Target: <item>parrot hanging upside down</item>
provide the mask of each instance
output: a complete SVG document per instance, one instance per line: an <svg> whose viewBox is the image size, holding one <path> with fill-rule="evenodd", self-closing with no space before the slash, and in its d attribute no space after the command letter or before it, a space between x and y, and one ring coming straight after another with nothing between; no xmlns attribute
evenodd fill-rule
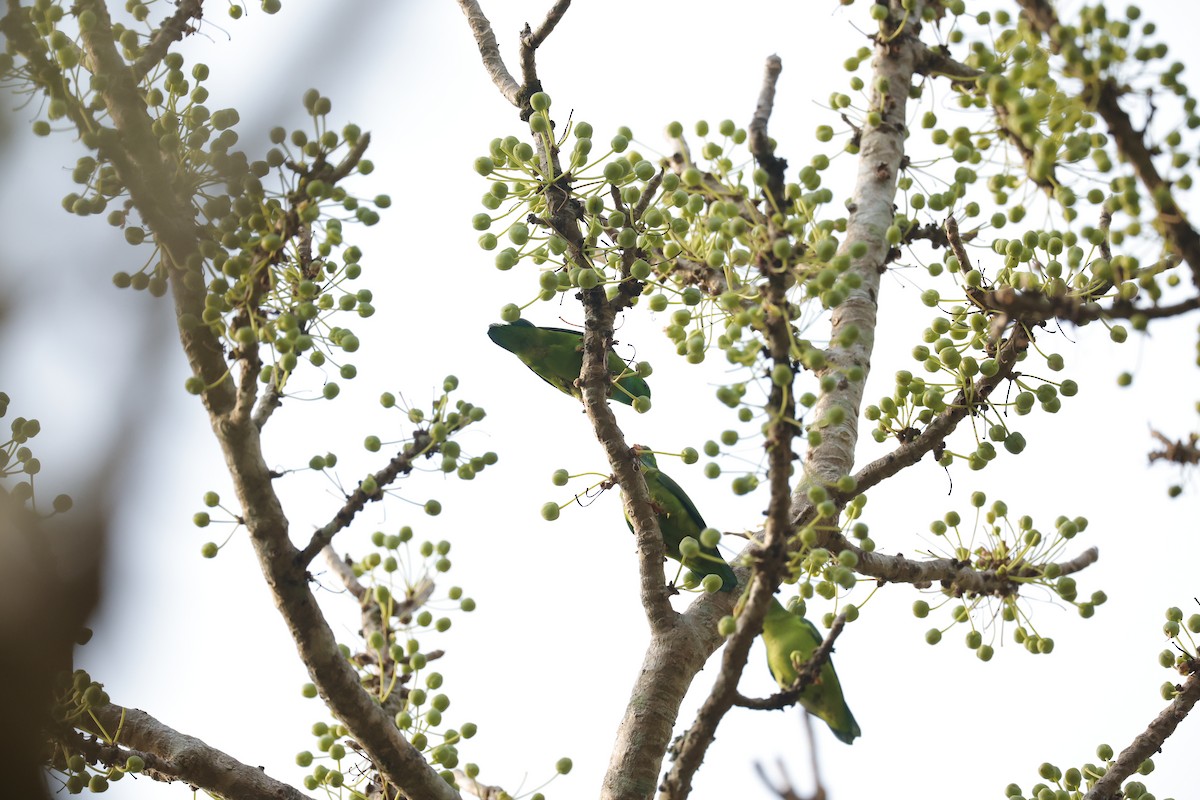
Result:
<svg viewBox="0 0 1200 800"><path fill-rule="evenodd" d="M535 326L522 318L508 324L495 323L489 326L488 335L492 341L514 354L537 375L561 391L582 400L582 392L576 384L583 364L582 333L566 329ZM611 395L613 400L632 406L636 397L650 397L650 389L644 380L635 374L611 348L608 354L608 370L615 380Z"/></svg>
<svg viewBox="0 0 1200 800"><path fill-rule="evenodd" d="M771 673L781 688L788 689L795 683L799 668L812 655L822 642L822 637L815 625L805 618L789 611L773 598L764 619L762 638L767 650L768 665ZM810 713L824 721L839 740L849 745L862 733L844 699L840 684L830 658L821 665L818 677L800 693L799 702Z"/></svg>
<svg viewBox="0 0 1200 800"><path fill-rule="evenodd" d="M737 585L737 580L731 568L715 548L702 545L697 556L685 560L681 558L680 544L685 537L691 537L699 541L701 533L707 526L692 501L678 484L658 469L655 456L648 448L635 444L632 449L639 460L651 497L668 556L681 563L694 572L704 575L715 574L722 578L721 591L732 591ZM627 525L633 530L631 522L626 515Z"/></svg>

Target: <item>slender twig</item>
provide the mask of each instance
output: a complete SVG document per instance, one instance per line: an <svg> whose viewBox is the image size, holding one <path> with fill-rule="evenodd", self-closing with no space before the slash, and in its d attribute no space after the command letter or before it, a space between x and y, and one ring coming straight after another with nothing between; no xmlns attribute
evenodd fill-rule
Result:
<svg viewBox="0 0 1200 800"><path fill-rule="evenodd" d="M664 174L664 170L660 169L651 179L647 184L638 203L633 210L633 219L640 220L649 207L660 187Z"/></svg>
<svg viewBox="0 0 1200 800"><path fill-rule="evenodd" d="M484 784L469 776L461 770L455 769L453 773L457 784L465 791L482 800L506 800L512 796L500 786Z"/></svg>
<svg viewBox="0 0 1200 800"><path fill-rule="evenodd" d="M1200 447L1196 446L1200 436L1192 432L1186 442L1182 439L1173 441L1159 431L1151 429L1151 435L1163 444L1163 450L1149 452L1149 461L1152 463L1160 460L1180 464L1200 464Z"/></svg>
<svg viewBox="0 0 1200 800"><path fill-rule="evenodd" d="M185 36L195 32L195 28L190 24L194 20L200 20L203 12L203 0L179 0L175 13L163 21L132 66L133 76L138 80L144 78L166 55L171 45L179 41Z"/></svg>
<svg viewBox="0 0 1200 800"><path fill-rule="evenodd" d="M368 595L368 590L359 580L350 564L344 559L338 555L331 545L326 545L321 551L327 564L349 592L361 602Z"/></svg>
<svg viewBox="0 0 1200 800"><path fill-rule="evenodd" d="M984 377L964 387L943 412L939 414L914 438L901 444L890 453L864 466L854 475L856 482L855 494L859 494L878 484L883 480L916 463L927 453L940 445L973 410L983 405L991 394L1002 382L1010 377L1020 354L1027 349L1030 339L1026 326L1016 325L1011 330L1010 336L1000 345L996 355L999 370L991 376Z"/></svg>
<svg viewBox="0 0 1200 800"><path fill-rule="evenodd" d="M766 771L760 763L755 763L755 769L761 781L781 800L825 800L826 795L817 773L814 769L814 776L816 780L816 788L812 796L803 795L793 786L782 758L777 763L782 782L779 786L774 784L767 775ZM816 764L815 750L813 756L813 763Z"/></svg>
<svg viewBox="0 0 1200 800"><path fill-rule="evenodd" d="M299 563L307 565L325 547L329 544L337 533L347 527L368 502L377 501L384 497L384 489L392 484L399 476L411 473L418 458L430 458L439 450L426 430L419 430L414 433L413 438L385 467L373 474L378 489L369 495L360 486L348 495L345 502L331 521L314 532L308 543L298 557Z"/></svg>
<svg viewBox="0 0 1200 800"><path fill-rule="evenodd" d="M476 0L458 0L460 8L466 16L477 44L486 71L503 96L516 107L521 107L521 87L507 69L500 54L498 44L489 21Z"/></svg>
<svg viewBox="0 0 1200 800"><path fill-rule="evenodd" d="M557 0L548 13L545 19L533 35L531 42L532 46L535 48L541 45L560 22L570 5L571 0Z"/></svg>
<svg viewBox="0 0 1200 800"><path fill-rule="evenodd" d="M765 187L765 194L768 199L768 210L772 207L781 208L784 196L784 169L787 164L776 156L767 133L767 125L773 109L777 82L782 69L781 59L776 55L771 55L766 62L762 85L754 114L748 127L748 142L750 151L760 167L768 172L768 182Z"/></svg>
<svg viewBox="0 0 1200 800"><path fill-rule="evenodd" d="M836 617L826 637L797 672L797 677L793 685L766 698L749 698L738 694L735 705L746 708L760 710L773 710L785 708L793 705L798 701L800 694L818 678L821 668L831 655L837 638L842 634L846 621L846 614L843 612Z"/></svg>

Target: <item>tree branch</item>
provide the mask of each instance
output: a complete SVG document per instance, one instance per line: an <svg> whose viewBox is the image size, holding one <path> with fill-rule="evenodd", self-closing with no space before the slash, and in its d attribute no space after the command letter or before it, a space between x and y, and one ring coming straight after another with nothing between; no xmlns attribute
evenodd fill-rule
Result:
<svg viewBox="0 0 1200 800"><path fill-rule="evenodd" d="M751 544L754 572L747 599L736 628L725 644L720 668L710 694L676 748L675 760L661 787L661 797L682 800L690 794L693 778L716 734L720 722L739 697L737 689L754 639L761 633L764 616L786 572L787 543L793 530L790 518L792 462L796 459L791 444L796 432L793 381L773 382L766 409L769 420L764 447L767 455L770 497L762 546ZM791 327L787 292L792 276L774 256L765 257L757 267L764 280L760 289L766 342L772 366L790 369ZM767 62L763 84L750 130L751 149L760 168L769 174L763 191L767 207L782 208L785 161L774 154L767 133L777 79L783 66L779 58L773 55ZM786 235L773 221L768 228L768 236L775 238Z"/></svg>
<svg viewBox="0 0 1200 800"><path fill-rule="evenodd" d="M527 24L520 37L520 61L523 81L522 92L522 102L532 94L541 89L536 70L536 51L558 24L570 5L570 0L557 0L548 13L546 18L534 34Z"/></svg>
<svg viewBox="0 0 1200 800"><path fill-rule="evenodd" d="M1192 672L1171 703L1118 756L1087 794L1083 800L1112 800L1120 795L1122 782L1136 772L1141 764L1159 750L1200 699L1200 664L1192 662Z"/></svg>
<svg viewBox="0 0 1200 800"><path fill-rule="evenodd" d="M768 172L768 183L764 188L770 204L779 209L784 199L784 171L787 163L776 156L767 133L768 122L773 109L777 82L782 69L781 59L776 55L771 55L766 62L762 85L754 114L748 127L748 144L751 153L760 166Z"/></svg>
<svg viewBox="0 0 1200 800"><path fill-rule="evenodd" d="M135 750L146 762L148 775L156 780L184 782L219 797L234 800L302 800L309 797L289 785L268 776L261 767L247 765L198 739L175 730L143 711L109 704L91 709L100 728L79 727L104 738L120 730L115 752L101 755L107 759L119 757L121 764L130 753L123 748Z"/></svg>
<svg viewBox="0 0 1200 800"><path fill-rule="evenodd" d="M195 28L191 24L192 20L200 20L203 13L203 0L178 0L176 12L164 21L153 35L132 67L134 78L139 81L158 65L165 56L171 45L181 40L185 36L195 32Z"/></svg>
<svg viewBox="0 0 1200 800"><path fill-rule="evenodd" d="M263 456L259 429L247 404L236 414L237 397L221 345L210 326L180 327L180 336L193 371L207 383L203 396L215 434L222 448L260 566L305 665L329 708L357 739L383 777L408 794L448 800L458 795L397 730L393 720L361 686L357 672L341 655L334 635L308 585L308 576L288 535L288 522L272 484L272 475ZM104 132L100 142L128 187L130 195L163 250L178 317L202 318L204 288L186 280L188 263L203 263L190 204L190 187L177 186L160 150L133 74L116 50L108 11L102 0L82 0L80 6L93 10L97 22L81 35L96 73L107 77L103 97L117 130Z"/></svg>
<svg viewBox="0 0 1200 800"><path fill-rule="evenodd" d="M419 430L414 433L412 442L408 443L396 456L391 459L386 467L373 474L378 490L372 494L366 493L360 485L346 499L344 504L331 521L314 532L308 543L298 557L300 563L307 566L323 548L327 546L338 532L350 525L354 518L369 502L383 499L383 490L390 485L401 475L411 473L417 458L423 456L428 459L439 450L426 430Z"/></svg>
<svg viewBox="0 0 1200 800"><path fill-rule="evenodd" d="M851 261L850 271L862 281L832 313L829 348L826 352L826 366L816 371L818 379L830 374L838 379L834 389L821 395L811 411L813 420L828 419L830 410L840 406L845 421L822 428L821 443L809 449L805 462L805 479L798 482L792 496L796 509L792 519L798 519L809 505L805 493L811 484L827 486L851 472L858 435L859 412L874 345L880 281L889 248L883 234L893 221L898 174L903 164L908 92L924 49L917 35L915 20L920 20L923 3L916 2L902 23L899 15L880 24L903 29L893 40L877 37L872 64L870 107L881 112L880 125L865 127L862 131L856 182L849 207L846 233L838 252L846 254L864 244L867 252ZM843 374L853 366L863 370L863 379L855 383L845 379ZM857 328L858 337L843 339L842 334L851 327Z"/></svg>
<svg viewBox="0 0 1200 800"><path fill-rule="evenodd" d="M1159 431L1151 429L1151 435L1163 444L1163 450L1149 452L1149 461L1153 463L1160 460L1183 465L1200 463L1200 447L1196 446L1200 436L1196 433L1190 433L1187 442L1182 439L1173 441Z"/></svg>
<svg viewBox="0 0 1200 800"><path fill-rule="evenodd" d="M483 61L484 68L503 96L516 107L521 108L521 88L506 67L500 54L498 44L489 22L476 0L458 0L460 8L467 18Z"/></svg>
<svg viewBox="0 0 1200 800"><path fill-rule="evenodd" d="M838 532L818 532L818 545L835 552L849 550L860 558L855 570L861 574L885 582L913 584L917 588L928 588L936 582L954 594L973 594L1007 596L1016 593L1022 580L1041 577L1047 565L1010 568L1002 573L994 569L977 570L968 562L947 558L915 560L899 555L892 556L863 550ZM1099 559L1098 547L1091 547L1072 559L1057 564L1063 575L1076 573Z"/></svg>
<svg viewBox="0 0 1200 800"><path fill-rule="evenodd" d="M1135 129L1127 113L1120 108L1119 99L1124 92L1112 77L1102 79L1086 79L1083 95L1105 121L1119 153L1132 167L1155 206L1164 235L1192 270L1194 284L1200 289L1200 234L1189 222L1186 214L1175 201L1169 183L1159 174L1143 135ZM1060 24L1053 6L1046 0L1019 0L1023 15L1033 28L1046 37L1051 53L1061 53L1063 43L1058 33L1065 30Z"/></svg>
<svg viewBox="0 0 1200 800"><path fill-rule="evenodd" d="M456 769L454 772L455 780L463 789L481 800L511 800L511 795L500 786L483 784L472 778L461 770Z"/></svg>
<svg viewBox="0 0 1200 800"><path fill-rule="evenodd" d="M201 280L198 287L184 280L188 264L203 264L190 201L190 190L176 185L174 173L165 162L138 86L138 78L117 50L107 7L102 0L80 0L78 8L93 10L97 22L80 36L95 74L106 77L101 94L116 130L100 128L96 136L101 154L112 162L139 212L162 249L175 305L176 318L203 318L205 288ZM208 325L179 326L180 339L194 373L203 379L207 387L201 396L212 416L228 414L236 404L235 390L227 374L229 369L220 340Z"/></svg>
<svg viewBox="0 0 1200 800"><path fill-rule="evenodd" d="M556 0L555 4L547 14L546 18L533 36L530 44L535 48L542 44L561 20L570 5L571 0Z"/></svg>
<svg viewBox="0 0 1200 800"><path fill-rule="evenodd" d="M1012 327L1009 338L1003 340L995 356L1000 368L991 377L984 377L963 388L945 410L939 414L914 438L901 444L890 453L864 466L855 474L856 486L853 494L860 494L902 470L918 462L924 455L942 444L964 418L983 405L992 392L1005 380L1010 377L1020 355L1029 345L1029 334L1024 324ZM843 502L850 497L839 497Z"/></svg>

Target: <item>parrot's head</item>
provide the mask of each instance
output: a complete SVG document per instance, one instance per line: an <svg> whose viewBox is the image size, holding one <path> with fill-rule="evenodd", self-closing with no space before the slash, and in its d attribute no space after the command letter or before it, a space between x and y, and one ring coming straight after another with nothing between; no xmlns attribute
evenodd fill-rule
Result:
<svg viewBox="0 0 1200 800"><path fill-rule="evenodd" d="M531 323L524 319L519 319L511 323L494 323L489 325L488 334L489 338L495 343L511 351L516 347L517 341L512 339L513 328L523 329L529 329L535 327Z"/></svg>
<svg viewBox="0 0 1200 800"><path fill-rule="evenodd" d="M657 470L657 464L656 459L651 449L643 445L636 444L631 447L631 451L635 457L639 460L642 466Z"/></svg>

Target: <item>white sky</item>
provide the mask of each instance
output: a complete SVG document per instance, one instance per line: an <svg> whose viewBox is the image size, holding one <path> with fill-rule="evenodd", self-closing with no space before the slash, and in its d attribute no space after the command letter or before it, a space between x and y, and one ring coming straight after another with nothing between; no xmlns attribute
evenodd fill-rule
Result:
<svg viewBox="0 0 1200 800"><path fill-rule="evenodd" d="M298 469L314 454L335 451L345 486L384 460L359 446L366 434L397 439L401 419L375 402L386 389L425 406L447 372L459 375L460 396L486 408L490 416L461 439L465 452L497 451L501 462L467 485L434 472L405 481L400 492L418 503L436 496L446 509L437 519L395 499L366 513L336 547L361 554L369 532L412 524L420 538L453 542L451 575L480 606L427 646L443 647L449 725L476 721L480 734L460 748L461 758L483 766L482 780L516 791L541 784L561 755L573 757L576 771L550 785L551 797L594 795L648 635L637 599L634 550L612 493L550 525L539 518L541 503L571 496L549 482L553 469L604 470L603 458L577 405L551 391L483 336L505 302L523 303L535 290L532 271L497 272L469 225L486 185L470 168L492 137L523 133L515 113L487 79L461 13L453 3L288 0L281 14L229 23L214 9L185 51L212 66L210 108L238 107L243 148L256 153L273 124L304 125L300 96L311 85L334 98L332 119L371 130L376 173L355 183L363 197L390 192L395 203L375 229L352 232L367 253L360 287L374 290L377 316L352 325L365 345L337 403L289 401L271 422L266 440L272 465ZM946 611L918 621L908 611L917 594L907 585L883 588L839 641L834 661L864 736L848 748L815 726L826 783L835 799L900 794L999 796L1010 780L1029 790L1044 759L1065 768L1091 761L1101 741L1120 749L1162 708L1159 625L1169 604L1195 610L1197 484L1174 502L1164 492L1178 476L1165 467L1145 470L1149 424L1178 436L1195 426L1194 319L1112 348L1100 326L1039 340L1062 353L1083 391L1054 418L1036 413L1018 421L1031 445L1019 459L1003 455L983 473L945 472L927 460L871 493L866 520L881 551L911 554L934 545L920 532L949 509L967 513L970 492L983 488L1048 530L1057 514L1087 515L1092 524L1069 553L1099 545L1102 560L1078 577L1081 596L1103 588L1111 600L1087 622L1043 592L1026 597L1040 632L1057 640L1053 655L1032 658L1004 632L988 665L963 646L960 625L935 649L923 643L926 628L949 623ZM305 677L241 532L214 562L200 559L199 545L222 532L190 526L205 490L232 496L200 404L181 391L187 369L166 327L166 305L110 287L109 273L136 267L141 257L100 221L68 218L57 207L80 151L63 136L37 141L23 133L34 112L24 108L9 147L12 192L0 198L12 231L38 230L38 237L9 238L1 254L4 285L22 285L13 321L37 333L0 344L0 364L14 415L39 416L46 496L66 489L97 453L129 477L112 544L110 583L93 642L78 657L118 702L145 709L166 723L299 786L293 754L316 745L307 728L326 715L299 694ZM730 18L727 4L613 0L574 7L540 53L540 74L556 105L593 124L599 143L625 123L647 156L666 146L660 132L670 120L749 121L767 54L778 53L785 64L770 130L794 168L822 150L811 137L817 124L840 124L821 104L848 81L840 62L866 41L857 30L866 8L746 0ZM633 314L618 336L654 365L652 413L617 412L629 439L667 451L701 444L735 422L732 413L711 401L721 366L681 367L654 320ZM803 788L808 764L798 713L733 711L697 779L695 798L770 797L752 768L782 758ZM911 270L883 278L881 330L867 402L884 394L932 315L916 299L934 281ZM665 465L715 526L728 531L755 526L765 496L735 498L694 468ZM334 485L304 471L279 483L298 542L341 505ZM1157 797L1189 796L1200 725L1189 719L1169 742L1148 784ZM546 2L486 2L506 59L515 67L515 35L525 21L540 22ZM101 424L115 403L154 403L135 448L111 442ZM1198 30L1195 10L1161 0L1141 4L1168 32ZM144 779L112 785L115 797L186 795ZM744 693L763 695L774 688L758 649L743 681ZM529 309L536 323L581 320L571 300ZM348 637L358 626L352 601L330 592L327 606ZM680 719L684 725L712 683L711 669L698 678ZM148 359L136 343L166 336L164 360ZM1137 372L1134 388L1116 391L1115 375L1125 368ZM132 320L154 304L159 326L138 328ZM882 451L867 440L859 464ZM755 459L751 442L737 454Z"/></svg>

